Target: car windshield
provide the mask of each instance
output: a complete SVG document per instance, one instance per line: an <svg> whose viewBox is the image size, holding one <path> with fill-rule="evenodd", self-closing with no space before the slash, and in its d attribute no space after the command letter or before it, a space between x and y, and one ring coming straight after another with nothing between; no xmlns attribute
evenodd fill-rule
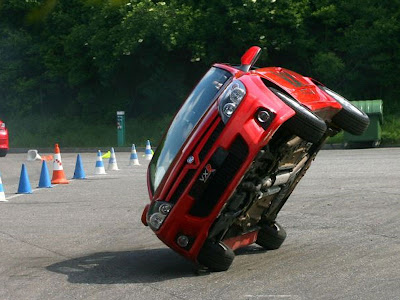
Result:
<svg viewBox="0 0 400 300"><path fill-rule="evenodd" d="M222 87L232 75L230 72L214 67L212 67L204 76L189 96L175 117L163 139L158 146L150 165L150 181L153 194L159 185L168 169L186 140L191 133L198 122L217 97Z"/></svg>

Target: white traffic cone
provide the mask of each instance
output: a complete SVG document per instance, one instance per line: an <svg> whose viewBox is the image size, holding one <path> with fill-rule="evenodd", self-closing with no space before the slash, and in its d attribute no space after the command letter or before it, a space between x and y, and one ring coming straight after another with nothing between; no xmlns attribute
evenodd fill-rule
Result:
<svg viewBox="0 0 400 300"><path fill-rule="evenodd" d="M130 157L129 166L134 165L140 165L138 158L137 152L136 151L135 144L132 144L131 156Z"/></svg>
<svg viewBox="0 0 400 300"><path fill-rule="evenodd" d="M40 160L43 158L38 154L38 150L30 149L32 150L28 150L27 155L27 160L29 161Z"/></svg>
<svg viewBox="0 0 400 300"><path fill-rule="evenodd" d="M95 174L98 175L104 175L106 174L103 161L102 159L102 155L100 150L98 150L95 169Z"/></svg>
<svg viewBox="0 0 400 300"><path fill-rule="evenodd" d="M115 155L114 148L111 148L111 154L109 160L108 166L108 170L119 170L117 163L116 157Z"/></svg>
<svg viewBox="0 0 400 300"><path fill-rule="evenodd" d="M9 200L6 200L4 191L1 177L1 173L0 175L0 202L6 202Z"/></svg>
<svg viewBox="0 0 400 300"><path fill-rule="evenodd" d="M148 139L146 143L145 154L145 159L147 160L151 160L153 155L153 153L151 147L150 142Z"/></svg>

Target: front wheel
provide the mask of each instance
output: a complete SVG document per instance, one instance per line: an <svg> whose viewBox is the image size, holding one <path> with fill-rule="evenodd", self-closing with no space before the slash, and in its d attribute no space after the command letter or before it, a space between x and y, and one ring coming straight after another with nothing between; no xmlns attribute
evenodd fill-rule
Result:
<svg viewBox="0 0 400 300"><path fill-rule="evenodd" d="M282 226L275 222L273 224L269 225L265 225L259 230L257 238L256 243L262 247L267 250L274 250L279 248L283 243L287 236L286 232Z"/></svg>
<svg viewBox="0 0 400 300"><path fill-rule="evenodd" d="M296 100L290 97L281 91L274 88L270 88L283 102L295 111L295 115L285 122L284 126L291 133L309 142L316 143L321 140L325 133L327 129L325 122L317 116L310 110Z"/></svg>
<svg viewBox="0 0 400 300"><path fill-rule="evenodd" d="M197 258L198 262L213 271L225 271L229 268L232 263L235 256L233 250L221 242L217 243L212 242L207 240L204 244Z"/></svg>

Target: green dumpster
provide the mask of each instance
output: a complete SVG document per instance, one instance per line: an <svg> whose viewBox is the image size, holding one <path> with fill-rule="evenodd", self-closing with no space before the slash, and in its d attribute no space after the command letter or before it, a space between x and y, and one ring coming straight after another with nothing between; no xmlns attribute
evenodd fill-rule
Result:
<svg viewBox="0 0 400 300"><path fill-rule="evenodd" d="M381 125L383 121L383 100L361 100L359 101L351 101L352 104L367 114L370 120L370 123L367 129L363 134L359 136L353 135L347 132L344 132L344 139L345 145L352 145L356 144L363 145L368 145L374 147L379 146L381 141Z"/></svg>

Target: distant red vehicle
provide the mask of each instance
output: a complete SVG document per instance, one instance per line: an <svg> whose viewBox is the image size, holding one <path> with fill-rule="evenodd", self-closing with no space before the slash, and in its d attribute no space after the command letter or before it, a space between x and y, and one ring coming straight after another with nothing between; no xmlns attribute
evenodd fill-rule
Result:
<svg viewBox="0 0 400 300"><path fill-rule="evenodd" d="M5 157L9 150L9 141L8 130L4 122L0 120L0 157Z"/></svg>
<svg viewBox="0 0 400 300"><path fill-rule="evenodd" d="M240 67L226 64L214 64L197 85L179 110L159 145L148 168L148 187L151 201L143 210L142 223L150 226L160 240L177 252L189 259L214 271L228 270L234 258L233 250L255 243L267 249L278 249L286 238L286 232L276 221L277 215L321 148L328 137L333 136L343 129L353 134L362 134L369 124L368 117L344 98L315 80L280 67L252 68L260 53L260 47L253 46L242 57Z"/></svg>

